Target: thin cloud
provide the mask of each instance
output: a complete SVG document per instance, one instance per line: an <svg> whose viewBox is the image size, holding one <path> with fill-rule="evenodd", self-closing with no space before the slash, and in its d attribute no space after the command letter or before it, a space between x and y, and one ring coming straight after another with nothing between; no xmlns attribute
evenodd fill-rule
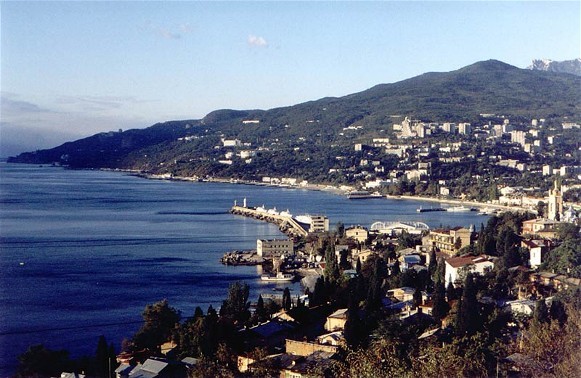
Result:
<svg viewBox="0 0 581 378"><path fill-rule="evenodd" d="M165 39L172 40L176 40L181 39L184 34L190 33L192 29L189 23L179 25L176 27L172 28L154 25L152 22L147 22L146 25L147 30L160 37Z"/></svg>
<svg viewBox="0 0 581 378"><path fill-rule="evenodd" d="M0 100L1 106L1 111L4 116L8 115L24 113L49 113L53 111L41 107L31 102L13 99L11 95L3 93Z"/></svg>
<svg viewBox="0 0 581 378"><path fill-rule="evenodd" d="M257 47L267 47L268 45L268 43L264 37L252 35L249 35L247 41L250 46Z"/></svg>

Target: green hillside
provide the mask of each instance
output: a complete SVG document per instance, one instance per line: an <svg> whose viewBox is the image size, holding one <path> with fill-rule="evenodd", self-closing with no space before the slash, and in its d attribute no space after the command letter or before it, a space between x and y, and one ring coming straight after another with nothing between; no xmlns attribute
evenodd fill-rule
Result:
<svg viewBox="0 0 581 378"><path fill-rule="evenodd" d="M60 162L75 167L136 168L155 171L162 162L181 161L188 163L191 172L213 172L212 163L217 157L212 151L213 147L220 144L220 138L236 138L252 144L252 148L278 145L277 149L291 148L289 141L306 141L315 156L325 155L331 145L338 146L351 144L358 139L363 141L372 137L391 135L391 124L406 116L426 121L479 122L481 113L494 114L525 119L537 118L581 120L581 77L567 74L520 69L498 61L488 60L446 73L428 73L392 84L381 84L361 92L338 98L329 97L292 106L266 110L216 110L200 120L175 121L160 123L145 129L127 131L120 133L102 133L51 149L25 153L10 159L11 162L44 163ZM349 126L362 126L355 132L342 130ZM191 143L184 144L177 139L189 136ZM259 123L243 123L243 120L259 120Z"/></svg>

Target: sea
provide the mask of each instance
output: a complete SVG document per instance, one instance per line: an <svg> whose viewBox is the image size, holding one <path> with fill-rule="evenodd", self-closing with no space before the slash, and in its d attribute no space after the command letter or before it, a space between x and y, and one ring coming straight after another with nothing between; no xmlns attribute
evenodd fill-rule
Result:
<svg viewBox="0 0 581 378"><path fill-rule="evenodd" d="M0 378L13 374L18 366L17 357L32 345L43 344L50 349L68 349L73 357L94 355L100 334L119 349L123 339L129 339L140 328L144 306L165 299L185 317L192 316L197 305L206 311L209 306L219 307L232 282L241 281L250 285L250 300L256 301L259 294L276 292L289 285L293 295L303 294L300 283L284 284L260 282L261 268L252 266L223 266L219 260L226 251L255 249L257 239L284 238L275 225L227 213L236 200L240 205L245 197L248 205L287 210L296 215L307 214L328 216L332 229L336 224L369 226L376 221L422 221L431 227L478 226L489 218L473 212L461 213L439 212L418 213L416 209L427 203L413 200L383 199L352 200L330 192L239 184L150 180L122 172L91 170L70 170L60 167L0 163Z"/></svg>

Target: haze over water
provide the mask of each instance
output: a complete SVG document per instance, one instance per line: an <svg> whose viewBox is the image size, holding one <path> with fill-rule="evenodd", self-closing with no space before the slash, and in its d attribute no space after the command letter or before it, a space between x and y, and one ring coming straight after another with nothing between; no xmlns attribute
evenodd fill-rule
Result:
<svg viewBox="0 0 581 378"><path fill-rule="evenodd" d="M129 338L140 327L141 313L146 305L165 298L185 316L192 316L196 305L206 311L210 304L217 308L226 295L229 284L237 280L247 282L251 288L250 299L255 302L260 292L271 292L275 284L260 282L257 267L225 267L218 260L228 250L255 248L257 238L285 237L273 225L227 213L235 199L240 203L245 196L250 206L265 205L297 214L323 214L328 216L332 228L341 220L346 226L360 224L368 227L375 221L413 220L426 222L430 227L479 225L488 219L475 213L415 212L419 206L431 206L425 202L381 199L353 201L330 193L233 184L171 182L148 180L117 172L65 170L61 168L0 164L0 377L13 372L17 365L16 357L33 344L43 343L53 349L68 349L74 356L94 354L98 337L102 334L118 348L123 338ZM296 283L291 286L295 295L301 292L300 284Z"/></svg>

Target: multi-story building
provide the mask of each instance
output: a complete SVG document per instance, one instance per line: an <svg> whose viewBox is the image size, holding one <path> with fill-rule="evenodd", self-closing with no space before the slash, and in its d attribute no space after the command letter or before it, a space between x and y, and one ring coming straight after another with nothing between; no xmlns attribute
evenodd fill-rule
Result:
<svg viewBox="0 0 581 378"><path fill-rule="evenodd" d="M472 240L472 235L474 231L472 225L469 229L461 227L457 227L450 229L436 229L431 231L427 237L427 242L423 242L441 252L451 256L455 254L460 249L471 244Z"/></svg>
<svg viewBox="0 0 581 378"><path fill-rule="evenodd" d="M311 223L310 225L309 232L313 233L320 232L328 232L329 230L329 221L328 217L327 217L319 215L317 216L311 216Z"/></svg>
<svg viewBox="0 0 581 378"><path fill-rule="evenodd" d="M356 227L352 227L345 230L345 235L347 238L351 238L359 242L360 243L365 243L369 237L369 233L367 229L361 226L354 226Z"/></svg>
<svg viewBox="0 0 581 378"><path fill-rule="evenodd" d="M293 240L287 239L275 239L269 240L257 239L257 254L264 258L279 257L283 255L294 255L294 244Z"/></svg>

